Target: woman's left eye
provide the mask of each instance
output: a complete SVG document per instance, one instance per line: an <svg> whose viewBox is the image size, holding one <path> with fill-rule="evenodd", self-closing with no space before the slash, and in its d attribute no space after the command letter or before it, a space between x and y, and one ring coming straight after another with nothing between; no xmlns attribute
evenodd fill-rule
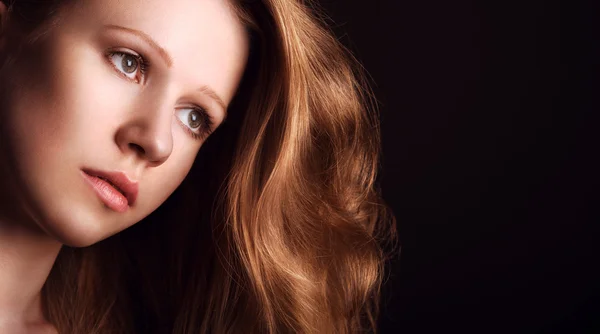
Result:
<svg viewBox="0 0 600 334"><path fill-rule="evenodd" d="M196 108L183 108L178 110L177 111L177 116L182 124L185 125L187 130L197 139L206 136L210 133L212 127L212 123L210 117L207 112L202 109Z"/></svg>
<svg viewBox="0 0 600 334"><path fill-rule="evenodd" d="M108 56L110 62L117 70L130 79L135 81L140 82L145 72L146 62L141 56L128 53L124 52L111 52Z"/></svg>

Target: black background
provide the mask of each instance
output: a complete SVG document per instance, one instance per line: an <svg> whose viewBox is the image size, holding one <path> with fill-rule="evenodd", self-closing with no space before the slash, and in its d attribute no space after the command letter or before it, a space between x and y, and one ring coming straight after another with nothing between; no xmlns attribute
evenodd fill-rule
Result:
<svg viewBox="0 0 600 334"><path fill-rule="evenodd" d="M383 141L382 194L397 216L401 255L392 262L384 290L383 310L380 322L381 333L600 333L599 277L594 239L598 238L598 157L597 77L600 58L597 21L600 15L597 1L466 1L462 0L412 1L397 0L377 1L321 0L320 4L335 23L333 29L341 41L353 51L373 78L375 92L381 104Z"/></svg>

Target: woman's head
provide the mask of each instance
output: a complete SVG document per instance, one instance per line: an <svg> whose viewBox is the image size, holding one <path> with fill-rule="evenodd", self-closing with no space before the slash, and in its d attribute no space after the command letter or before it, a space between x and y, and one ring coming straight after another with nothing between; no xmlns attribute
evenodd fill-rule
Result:
<svg viewBox="0 0 600 334"><path fill-rule="evenodd" d="M153 210L182 182L176 192L143 222L86 249L63 248L45 289L49 317L63 332L118 333L134 327L140 332L207 333L269 332L346 333L374 326L383 257L378 241L385 238L390 219L375 186L379 147L379 127L360 67L326 28L311 3L299 0L244 0L118 1L61 1L62 5L44 11L24 0L13 0L13 13L34 17L47 17L46 24L29 29L30 42L18 50L39 61L30 77L46 78L52 90L35 82L10 83L15 93L25 89L37 99L20 97L21 105L48 99L56 115L17 115L9 117L11 158L17 160L14 167L27 181L29 168L46 159L53 159L61 142L75 147L64 159L94 163L93 168L138 168L145 171L160 185L145 214ZM121 55L105 53L93 75L113 84L98 88L87 82L92 76L75 76L91 65L94 55L87 39L75 40L98 23L123 18L117 25L144 31L173 56L173 66L169 69L157 55L150 59L148 84L132 82L116 71L111 60L130 66ZM206 92L189 91L209 84L225 103L231 103L226 121L207 139L189 175L185 177L202 142L192 140L183 129L175 112L190 104L213 103ZM71 238L71 245L89 244L122 229L145 216L141 214L87 238L89 226L61 233L63 240ZM22 143L16 138L25 134L32 121L37 129L56 132L62 136L38 135L52 144L40 157L19 157L38 144L32 138ZM170 130L173 148L167 160L159 164L165 140L151 142L148 160L142 138L165 138ZM64 101L53 96L107 89L125 101L92 94ZM52 160L59 186L65 181L67 166ZM142 41L122 32L141 44L116 46L150 56ZM68 23L68 12L83 26L52 35ZM168 165L179 137L181 165ZM92 125L85 120L87 105L95 111ZM49 73L45 65L62 64L61 72ZM67 105L71 113L67 120L56 119ZM88 153L90 144L100 146L101 154ZM127 216L101 208L107 217ZM52 190L41 189L39 198L47 198ZM66 50L43 43L53 39ZM52 226L65 227L61 219L53 219ZM31 184L56 182L31 178ZM67 77L78 85L61 86ZM224 119L217 106L216 125ZM92 19L82 19L86 7ZM60 54L73 55L67 63ZM52 50L41 55L31 50ZM72 191L83 192L85 183ZM46 130L40 118L51 124ZM23 189L34 187L21 181Z"/></svg>
<svg viewBox="0 0 600 334"><path fill-rule="evenodd" d="M14 178L16 191L29 217L47 233L63 243L76 246L89 245L125 229L150 214L178 187L190 169L203 142L224 120L245 68L249 45L246 29L227 2L218 0L138 1L91 0L74 2L57 8L54 25L44 27L43 34L32 42L26 41L32 33L22 33L25 28L15 10L3 13L2 38L19 44L5 44L1 51L4 59L13 57L10 67L4 68L2 80L5 102L2 107L4 152L2 159L10 162L12 174L2 176ZM134 190L116 198L95 186L100 175L107 177L116 172L137 184L137 198L133 202Z"/></svg>

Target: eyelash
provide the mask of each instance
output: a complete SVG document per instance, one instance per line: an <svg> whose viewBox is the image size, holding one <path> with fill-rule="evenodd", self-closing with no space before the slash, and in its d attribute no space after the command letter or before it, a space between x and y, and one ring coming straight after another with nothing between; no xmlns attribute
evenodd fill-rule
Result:
<svg viewBox="0 0 600 334"><path fill-rule="evenodd" d="M127 79L139 83L141 82L141 79L133 79L127 76L127 75L117 68L115 64L111 60L112 57L116 55L126 56L130 56L136 59L139 67L139 72L143 78L144 78L150 65L146 58L141 55L132 52L120 51L110 51L107 55L107 59L110 64L122 75Z"/></svg>
<svg viewBox="0 0 600 334"><path fill-rule="evenodd" d="M140 83L145 76L150 65L146 58L141 55L130 52L122 51L110 51L107 55L107 59L114 69L128 80ZM177 117L178 120L189 135L190 135L196 140L205 140L213 131L214 122L210 114L202 107L194 106L195 107L183 108L185 109L189 109L200 114L202 124L201 125L202 131L199 133L194 132L191 128L186 125ZM111 57L116 55L129 56L134 57L137 61L142 79L133 79L127 76L123 71L119 70L115 64L111 61Z"/></svg>
<svg viewBox="0 0 600 334"><path fill-rule="evenodd" d="M192 107L190 108L183 108L185 109L189 109L196 112L200 114L201 120L201 129L199 134L195 132L187 126L177 117L179 122L183 125L184 129L196 140L205 140L212 132L214 124L212 118L208 112L204 108L198 107Z"/></svg>

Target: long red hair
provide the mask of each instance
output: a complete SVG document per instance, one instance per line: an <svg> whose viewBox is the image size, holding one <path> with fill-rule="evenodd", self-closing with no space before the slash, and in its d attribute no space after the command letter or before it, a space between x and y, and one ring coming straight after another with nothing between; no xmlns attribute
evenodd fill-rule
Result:
<svg viewBox="0 0 600 334"><path fill-rule="evenodd" d="M228 119L204 144L190 173L182 184L160 208L138 224L112 237L87 248L63 247L43 290L45 314L61 333L350 333L375 330L385 255L381 246L394 238L394 219L382 200L376 184L380 147L378 115L361 67L326 27L312 3L298 0L245 0L232 3L240 19L248 28L251 40L250 59L237 95L230 106ZM24 1L6 0L11 16L20 20L32 43L54 24L60 24L60 10L69 0Z"/></svg>

